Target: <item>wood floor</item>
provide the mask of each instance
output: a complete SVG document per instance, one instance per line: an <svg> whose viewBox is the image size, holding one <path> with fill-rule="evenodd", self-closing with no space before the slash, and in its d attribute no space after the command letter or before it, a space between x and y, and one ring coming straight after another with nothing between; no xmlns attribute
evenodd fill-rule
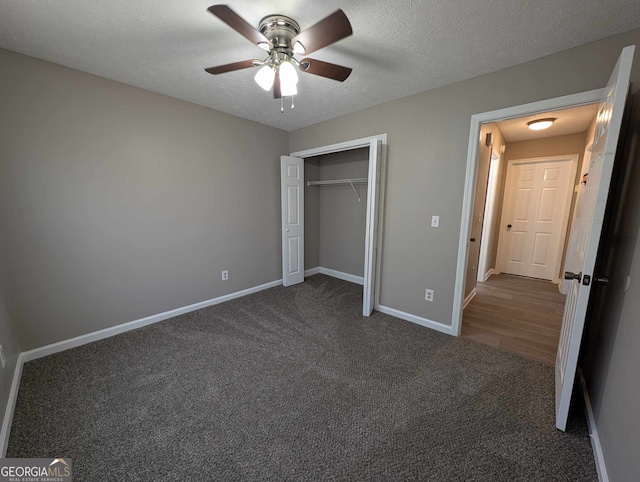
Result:
<svg viewBox="0 0 640 482"><path fill-rule="evenodd" d="M560 293L557 286L551 282L501 274L491 276L486 282L477 284L476 295L465 309L463 315L462 336L543 362L554 366L564 307L565 296Z"/></svg>

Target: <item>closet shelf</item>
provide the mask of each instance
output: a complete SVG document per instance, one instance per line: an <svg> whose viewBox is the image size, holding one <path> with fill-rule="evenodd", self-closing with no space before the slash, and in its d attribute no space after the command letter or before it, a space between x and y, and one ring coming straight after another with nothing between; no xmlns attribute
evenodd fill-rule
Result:
<svg viewBox="0 0 640 482"><path fill-rule="evenodd" d="M369 178L349 178L347 179L321 180L317 181L308 181L306 186L323 185L348 184L350 184L358 200L358 201L362 201L356 189L355 188L354 183L367 183Z"/></svg>

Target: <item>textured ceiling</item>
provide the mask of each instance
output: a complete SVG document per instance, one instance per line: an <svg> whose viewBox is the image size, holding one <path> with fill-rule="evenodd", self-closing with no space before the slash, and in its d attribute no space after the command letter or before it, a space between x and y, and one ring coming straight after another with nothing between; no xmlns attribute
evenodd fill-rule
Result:
<svg viewBox="0 0 640 482"><path fill-rule="evenodd" d="M597 115L598 108L598 104L592 104L590 105L555 111L551 111L535 115L517 118L499 122L497 124L504 137L507 142L512 142L579 133L586 131ZM544 118L557 118L552 126L547 129L539 131L535 131L528 128L527 123L533 120Z"/></svg>
<svg viewBox="0 0 640 482"><path fill-rule="evenodd" d="M288 130L306 126L387 101L494 71L617 33L640 27L640 3L636 0L520 0L410 0L334 1L287 0L273 1L227 0L228 4L248 21L256 26L264 15L278 13L294 17L304 29L341 7L351 20L355 35L313 54L313 58L353 67L353 74L344 84L311 75L301 75L295 110L280 114L279 103L255 85L251 69L214 77L204 72L206 67L262 56L263 52L205 10L216 1L120 0L58 0L49 2L32 0L2 0L0 8L0 47L4 48Z"/></svg>

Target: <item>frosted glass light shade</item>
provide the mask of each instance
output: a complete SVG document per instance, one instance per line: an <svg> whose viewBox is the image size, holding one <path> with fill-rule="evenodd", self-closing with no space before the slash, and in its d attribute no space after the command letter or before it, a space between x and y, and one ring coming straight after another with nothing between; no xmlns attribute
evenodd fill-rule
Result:
<svg viewBox="0 0 640 482"><path fill-rule="evenodd" d="M544 119L540 119L532 121L527 123L529 129L534 130L543 130L549 128L554 123L556 119L554 118L546 118Z"/></svg>
<svg viewBox="0 0 640 482"><path fill-rule="evenodd" d="M298 75L294 66L289 62L283 62L279 68L279 74L281 86L281 92L282 96L292 96L297 94L297 89Z"/></svg>
<svg viewBox="0 0 640 482"><path fill-rule="evenodd" d="M254 78L256 82L260 87L266 91L269 91L272 87L274 82L275 76L275 70L271 66L265 65L259 69Z"/></svg>
<svg viewBox="0 0 640 482"><path fill-rule="evenodd" d="M285 97L289 96L293 96L297 94L297 86L294 84L289 84L289 85L281 83L281 95Z"/></svg>

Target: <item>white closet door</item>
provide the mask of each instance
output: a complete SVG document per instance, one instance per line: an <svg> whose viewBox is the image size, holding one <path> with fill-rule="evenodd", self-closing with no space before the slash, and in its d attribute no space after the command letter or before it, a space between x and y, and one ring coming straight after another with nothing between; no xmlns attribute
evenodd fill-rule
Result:
<svg viewBox="0 0 640 482"><path fill-rule="evenodd" d="M286 156L281 156L281 172L282 242L283 286L289 286L304 282L304 159Z"/></svg>
<svg viewBox="0 0 640 482"><path fill-rule="evenodd" d="M368 188L367 199L366 229L365 248L364 285L363 308L363 316L370 316L374 307L374 293L376 273L377 246L378 230L378 204L377 200L379 195L380 177L380 158L382 147L381 141L377 140L370 141L369 156Z"/></svg>

